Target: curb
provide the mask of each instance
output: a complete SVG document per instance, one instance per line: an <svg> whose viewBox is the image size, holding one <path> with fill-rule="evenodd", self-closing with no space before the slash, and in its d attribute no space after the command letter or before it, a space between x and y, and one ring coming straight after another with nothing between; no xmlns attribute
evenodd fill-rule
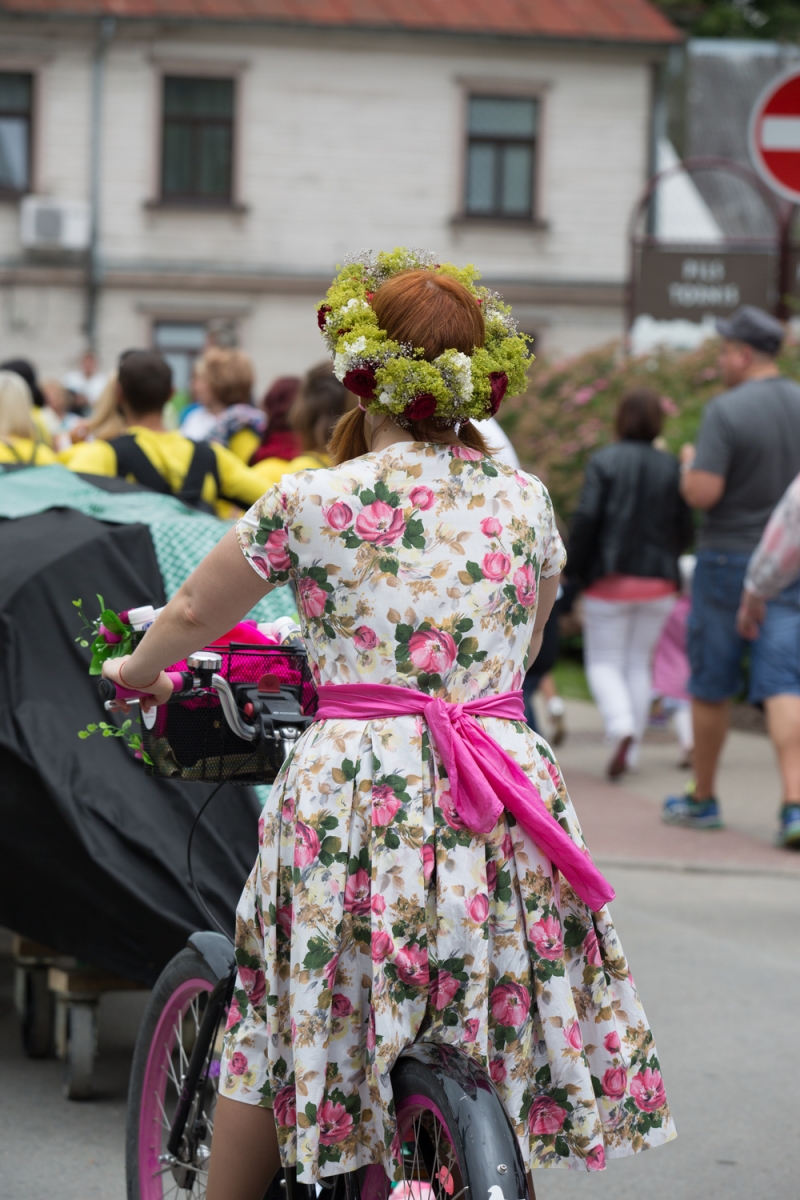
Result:
<svg viewBox="0 0 800 1200"><path fill-rule="evenodd" d="M601 870L612 869L653 870L668 872L729 875L742 875L758 877L792 879L800 883L800 869L776 866L739 864L731 863L710 863L673 860L660 860L598 856L592 860Z"/></svg>

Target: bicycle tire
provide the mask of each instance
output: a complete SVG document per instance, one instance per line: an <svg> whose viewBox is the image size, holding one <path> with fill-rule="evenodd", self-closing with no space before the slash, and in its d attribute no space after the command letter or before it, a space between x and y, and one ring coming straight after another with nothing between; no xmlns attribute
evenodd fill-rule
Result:
<svg viewBox="0 0 800 1200"><path fill-rule="evenodd" d="M201 1200L205 1193L204 1172L210 1150L210 1138L201 1139L195 1161L199 1165L176 1168L177 1174L158 1160L165 1151L169 1119L177 1097L180 1068L176 1073L172 1058L177 1049L179 1065L183 1063L183 1055L192 1053L183 1043L185 1023L187 1038L198 1028L203 997L210 994L219 980L201 955L190 946L176 955L167 965L157 981L142 1020L133 1057L128 1100L126 1134L126 1179L128 1200L164 1200L165 1195L178 1200ZM213 1107L216 1097L216 1078L211 1073L208 1082L212 1086L213 1096L205 1094L199 1100L209 1119L209 1134L213 1129ZM192 1188L180 1187L180 1177L192 1180ZM216 1052L212 1045L212 1059Z"/></svg>

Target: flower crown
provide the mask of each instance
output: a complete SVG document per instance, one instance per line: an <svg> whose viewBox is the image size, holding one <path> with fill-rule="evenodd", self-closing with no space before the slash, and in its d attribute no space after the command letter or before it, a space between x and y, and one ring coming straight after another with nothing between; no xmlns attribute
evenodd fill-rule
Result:
<svg viewBox="0 0 800 1200"><path fill-rule="evenodd" d="M436 262L434 255L424 251L398 248L390 252L363 252L347 257L317 311L319 327L334 358L334 373L346 388L363 400L362 408L376 413L391 414L399 424L433 417L447 424L459 424L471 419L485 419L495 415L504 396L518 394L525 390L527 370L533 359L525 336L519 334L509 308L496 293L475 284L480 275L471 264L461 269L452 264ZM460 282L483 309L486 342L470 355L449 348L432 361L426 361L423 349L392 340L380 326L370 300L379 287L398 272L425 269Z"/></svg>

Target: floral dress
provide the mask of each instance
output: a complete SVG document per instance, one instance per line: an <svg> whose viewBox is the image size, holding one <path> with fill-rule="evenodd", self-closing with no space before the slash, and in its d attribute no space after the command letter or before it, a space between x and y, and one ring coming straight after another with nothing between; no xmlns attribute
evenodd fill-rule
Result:
<svg viewBox="0 0 800 1200"><path fill-rule="evenodd" d="M507 813L489 835L472 834L459 820L443 768L419 715L369 721L348 719L318 722L300 739L273 787L259 824L260 852L237 909L237 977L221 1068L222 1095L273 1108L283 1160L304 1183L377 1162L396 1178L391 1070L403 1048L418 1039L459 1046L489 1072L513 1122L527 1167L603 1168L605 1160L662 1144L675 1136L653 1038L609 912L591 913L519 824ZM284 477L237 525L241 546L252 566L272 585L295 582L308 651L318 683L391 683L462 701L520 688L536 611L539 582L561 571L564 555L548 495L540 481L468 449L404 442L338 467ZM521 722L480 717L481 724L524 769L563 828L583 847L580 827L550 747Z"/></svg>

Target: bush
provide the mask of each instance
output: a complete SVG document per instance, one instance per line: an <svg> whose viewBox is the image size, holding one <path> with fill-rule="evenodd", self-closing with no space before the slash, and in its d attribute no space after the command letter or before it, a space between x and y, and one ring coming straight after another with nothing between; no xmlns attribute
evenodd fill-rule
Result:
<svg viewBox="0 0 800 1200"><path fill-rule="evenodd" d="M567 520L577 504L586 462L593 452L613 439L614 417L621 396L633 387L648 386L662 394L666 418L663 435L670 450L676 453L684 442L695 441L705 403L724 389L717 366L718 340L710 339L695 351L684 352L662 349L637 358L626 355L621 340L588 351L575 358L554 363L538 358L531 367L528 392L503 404L500 413L502 425L513 441L524 468L538 475L549 489L558 515ZM779 363L783 374L800 381L800 343L788 341Z"/></svg>

